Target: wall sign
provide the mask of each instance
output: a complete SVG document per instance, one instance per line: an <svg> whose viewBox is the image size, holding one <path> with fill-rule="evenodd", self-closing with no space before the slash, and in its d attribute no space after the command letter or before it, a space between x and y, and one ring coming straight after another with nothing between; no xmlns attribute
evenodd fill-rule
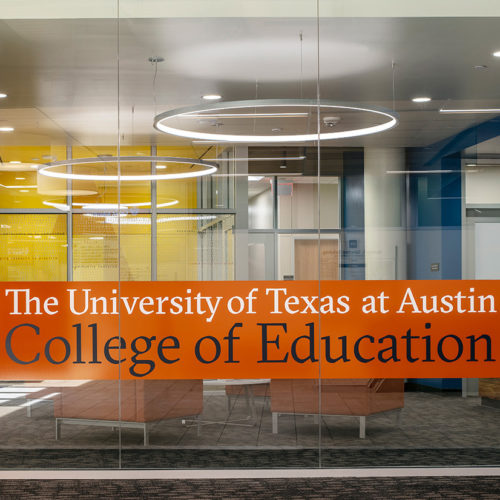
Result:
<svg viewBox="0 0 500 500"><path fill-rule="evenodd" d="M500 325L498 309L500 305L500 286L498 281L320 281L244 281L239 282L46 282L2 283L0 287L0 377L4 380L149 378L154 379L273 378L318 378L345 378L496 377L500 371Z"/></svg>

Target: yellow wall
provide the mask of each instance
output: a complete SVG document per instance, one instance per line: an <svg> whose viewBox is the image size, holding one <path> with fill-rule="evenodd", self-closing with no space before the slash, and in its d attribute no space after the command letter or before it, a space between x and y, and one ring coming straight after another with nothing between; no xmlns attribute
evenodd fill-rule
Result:
<svg viewBox="0 0 500 500"><path fill-rule="evenodd" d="M49 214L0 214L0 281L63 281L67 279L67 252L66 219L65 215Z"/></svg>

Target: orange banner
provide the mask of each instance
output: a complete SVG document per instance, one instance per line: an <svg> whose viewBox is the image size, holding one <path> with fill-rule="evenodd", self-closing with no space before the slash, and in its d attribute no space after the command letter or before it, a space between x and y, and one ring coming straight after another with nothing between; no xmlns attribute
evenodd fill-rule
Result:
<svg viewBox="0 0 500 500"><path fill-rule="evenodd" d="M5 283L1 284L0 377L4 380L51 379L122 379L309 378L386 378L497 377L499 373L500 326L499 317L500 285L497 281L245 281L231 282L55 282Z"/></svg>

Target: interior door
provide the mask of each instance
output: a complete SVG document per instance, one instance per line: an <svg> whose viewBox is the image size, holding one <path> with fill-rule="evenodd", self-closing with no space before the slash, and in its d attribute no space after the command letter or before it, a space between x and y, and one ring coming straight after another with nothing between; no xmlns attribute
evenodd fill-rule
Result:
<svg viewBox="0 0 500 500"><path fill-rule="evenodd" d="M295 275L295 280L317 280L321 278L323 280L339 280L339 270L338 239L322 239L320 242L320 267L318 264L318 239L294 239L294 253Z"/></svg>

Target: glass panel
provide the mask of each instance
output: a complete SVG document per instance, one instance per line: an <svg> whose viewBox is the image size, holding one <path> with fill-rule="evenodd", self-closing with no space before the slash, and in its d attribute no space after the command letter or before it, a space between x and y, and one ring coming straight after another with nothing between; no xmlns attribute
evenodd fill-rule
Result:
<svg viewBox="0 0 500 500"><path fill-rule="evenodd" d="M81 306L82 286L73 280L109 280L94 287L83 286L97 293L117 288L118 274L103 271L104 252L96 247L103 248L112 232L103 224L82 232L84 214L72 215L73 210L81 210L79 203L107 200L116 204L117 180L101 185L95 180L66 179L67 174L78 173L78 168L66 164L74 157L95 156L103 150L115 152L118 138L117 115L117 39L116 24L117 2L105 0L89 8L88 2L76 0L69 4L48 0L41 5L37 2L13 3L10 12L0 11L1 68L0 181L0 276L2 291L9 290L1 307L5 346L0 385L0 459L2 467L20 469L110 468L119 466L119 418L118 367L113 365L103 375L105 337L118 334L118 318L95 314L73 314L71 307ZM116 240L106 247L106 260L117 262L118 248ZM87 262L73 260L85 250ZM70 298L73 292L79 297L74 304ZM84 232L87 240L85 249L81 245ZM108 209L117 216L118 206ZM106 198L104 191L115 194Z"/></svg>
<svg viewBox="0 0 500 500"><path fill-rule="evenodd" d="M310 3L295 20L289 17L288 7L245 1L241 3L242 10L212 12L206 2L194 2L188 14L162 4L152 18L137 15L153 2L130 1L124 9L120 37L120 115L122 144L143 144L145 139L152 142L152 155L158 157L153 173L194 173L200 160L217 164L217 171L205 176L154 179L150 189L157 206L152 208L152 289L175 303L184 295L196 311L209 307L204 298L212 295L225 304L233 291L251 282L249 291L277 278L280 258L277 242L279 231L311 233L320 223L312 198L305 201L305 217L286 227L278 227L276 183L283 175L313 180L318 168L314 153L307 162L304 144L279 144L280 135L316 132L317 33L315 4ZM140 462L136 450L125 443L122 449L123 467L201 467L226 468L228 451L231 457L231 467L260 467L264 466L281 467L295 459L306 467L318 466L318 425L314 418L283 411L279 419L279 432L273 434L272 386L280 383L269 376L270 370L239 370L238 363L229 362L215 375L213 363L200 361L185 375L180 361L171 364L158 380L143 380L178 392L172 413L165 410L168 397L150 399L150 411L162 416L151 424L151 445ZM163 332L178 339L181 348L196 339L220 339L225 345L232 334L226 333L226 322L244 323L248 330L233 334L250 340L254 351L261 338L257 315L245 323L240 315L225 311L200 326L198 314L167 314L151 324L157 342ZM330 200L324 204L324 227L338 242L338 186L327 179L321 189ZM199 137L195 134L265 134L278 143L262 141ZM309 99L306 111L292 102L283 107L269 106L255 108L259 99ZM188 165L165 162L165 168L159 169L164 157L189 159ZM122 328L133 328L135 318L123 316ZM306 429L295 432L295 419L306 422ZM190 133L172 134L172 127L186 127ZM230 101L243 101L229 109L223 107ZM148 38L148 54L139 49ZM311 382L317 388L317 368ZM186 33L198 33L194 39L186 38ZM178 317L183 318L182 327L175 326ZM179 463L174 454L187 458Z"/></svg>
<svg viewBox="0 0 500 500"><path fill-rule="evenodd" d="M487 361L465 360L466 342L459 363L446 359L449 345L462 335L469 340L487 324L492 339L496 338L496 315L435 311L401 316L381 311L344 314L342 302L328 303L330 289L336 299L350 293L383 309L385 287L392 299L400 289L424 287L431 301L444 289L496 290L500 276L500 148L498 120L498 14L494 5L480 12L469 2L434 2L432 10L420 4L417 18L405 2L252 2L163 2L140 0L92 2L14 2L0 13L0 110L0 279L2 283L3 358L0 386L0 457L6 468L161 467L224 468L498 465L500 380ZM410 361L417 338L438 346L436 361ZM362 355L368 351L371 333L375 347L395 337L400 362L390 348L375 355L378 372ZM290 291L283 313L243 310L282 299ZM343 345L359 334L367 341L344 356ZM178 298L189 304L181 322ZM257 352L261 357L250 370L245 363ZM185 368L186 351L196 359L190 369ZM7 312L8 307L27 308L29 313ZM73 290L80 296L74 303L66 299Z"/></svg>
<svg viewBox="0 0 500 500"><path fill-rule="evenodd" d="M416 301L444 296L442 290L454 288L453 299L465 292L471 295L486 286L495 291L498 283L478 281L482 279L496 280L497 243L495 233L498 199L496 163L499 154L498 127L496 123L498 90L488 83L490 72L496 70L494 26L498 18L453 17L463 5L426 17L415 17L403 7L398 14L373 12L368 4L346 4L342 14L328 1L320 1L320 99L330 99L399 113L399 122L396 128L368 135L321 142L320 182L329 175L330 149L342 154L339 176L341 271L343 293L358 295L375 300L371 294L376 288L379 302L374 311L359 311L346 326L340 318L322 314L320 335L330 335L336 342L338 331L354 340L368 334L379 345L397 337L399 361L375 354L375 363L363 362L350 379L349 363L340 361L335 366L340 379L321 379L321 467L345 466L345 452L357 465L416 466L460 465L466 463L497 465L499 458L499 435L494 424L498 403L497 378L470 379L470 364L486 369L488 363L461 362L439 379L439 353L433 363L416 358L414 345L399 343L406 333L417 341L423 335L442 346L446 358L447 335L470 335L468 331L491 330L486 314L452 313L439 308L421 313L395 314L394 309L405 290L423 286ZM341 112L336 123L327 124L326 115L320 118L322 130L337 129L350 118ZM470 37L482 32L469 59L452 55L471 51ZM321 272L321 290L325 294L334 289L327 276ZM280 199L280 225L284 225L284 205ZM331 363L323 360L322 372L326 374ZM358 358L347 346L351 364ZM382 368L376 372L369 370L379 360ZM388 296L384 309L383 290ZM414 350L409 359L406 347ZM283 262L290 268L290 257ZM448 358L443 364L454 365ZM460 80L460 90L453 84ZM321 199L329 195L320 191Z"/></svg>

